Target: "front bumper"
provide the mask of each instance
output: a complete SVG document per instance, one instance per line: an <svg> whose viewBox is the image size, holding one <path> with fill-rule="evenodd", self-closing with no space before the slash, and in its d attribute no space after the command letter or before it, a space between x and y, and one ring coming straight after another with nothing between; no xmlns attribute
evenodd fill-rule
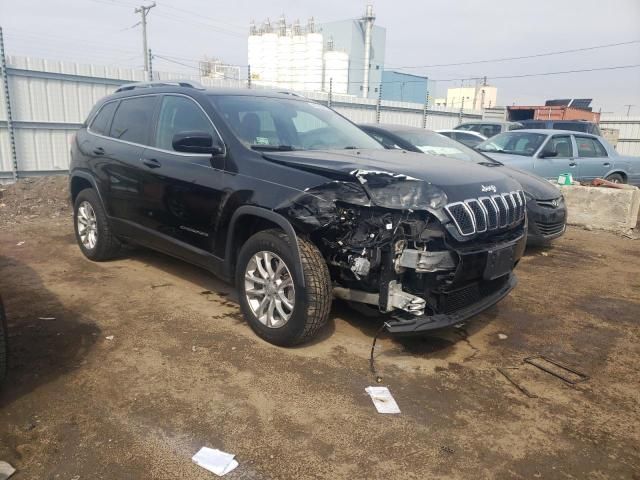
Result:
<svg viewBox="0 0 640 480"><path fill-rule="evenodd" d="M386 322L386 329L389 333L400 336L406 336L419 335L431 331L459 324L489 308L501 300L513 290L517 284L517 278L514 273L510 273L504 281L502 286L493 293L470 305L451 313L447 314L424 315L417 317L402 319L393 319Z"/></svg>
<svg viewBox="0 0 640 480"><path fill-rule="evenodd" d="M534 200L527 202L528 227L527 238L527 244L532 245L543 245L563 235L566 230L567 209L563 201L558 207L543 206L539 205L537 201Z"/></svg>

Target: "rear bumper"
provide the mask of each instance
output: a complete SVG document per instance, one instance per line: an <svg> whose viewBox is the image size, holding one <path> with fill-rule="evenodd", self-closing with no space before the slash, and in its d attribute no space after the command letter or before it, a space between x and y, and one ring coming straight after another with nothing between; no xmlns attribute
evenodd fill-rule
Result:
<svg viewBox="0 0 640 480"><path fill-rule="evenodd" d="M400 336L408 336L424 334L424 333L458 324L478 314L494 305L501 300L513 290L517 284L517 278L514 273L510 273L501 287L491 294L474 303L452 313L447 314L424 315L416 317L404 319L393 319L386 322L386 328L389 333Z"/></svg>

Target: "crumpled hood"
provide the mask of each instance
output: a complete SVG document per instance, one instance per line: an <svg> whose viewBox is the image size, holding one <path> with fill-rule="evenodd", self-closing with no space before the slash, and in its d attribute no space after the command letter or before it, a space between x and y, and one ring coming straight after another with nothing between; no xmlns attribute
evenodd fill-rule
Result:
<svg viewBox="0 0 640 480"><path fill-rule="evenodd" d="M522 185L522 189L537 200L549 200L557 198L561 196L560 190L548 181L536 175L526 171L505 165L506 166L490 167L494 168L516 180Z"/></svg>
<svg viewBox="0 0 640 480"><path fill-rule="evenodd" d="M334 178L337 176L356 180L359 172L386 172L403 175L429 183L442 189L447 195L449 202L479 197L486 194L481 187L495 186L497 193L519 190L521 188L518 182L500 172L498 168L489 168L464 161L449 158L397 150L314 150L309 151L275 152L264 152L263 157L271 161Z"/></svg>

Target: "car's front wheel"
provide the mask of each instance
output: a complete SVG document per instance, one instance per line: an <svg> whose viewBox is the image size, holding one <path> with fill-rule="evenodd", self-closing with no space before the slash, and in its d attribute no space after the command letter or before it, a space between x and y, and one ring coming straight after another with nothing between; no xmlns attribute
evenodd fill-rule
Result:
<svg viewBox="0 0 640 480"><path fill-rule="evenodd" d="M111 259L119 252L121 244L112 232L108 223L106 214L102 205L96 193L93 189L85 189L80 192L76 198L74 205L74 228L77 242L81 250L86 257L94 261L102 261Z"/></svg>
<svg viewBox="0 0 640 480"><path fill-rule="evenodd" d="M332 301L331 281L326 263L316 246L302 238L297 238L304 279L304 286L297 279L294 270L298 260L293 253L289 237L281 230L267 230L253 235L243 246L239 255L236 270L236 282L239 293L241 309L245 318L255 333L270 343L282 346L292 346L310 340L327 321Z"/></svg>

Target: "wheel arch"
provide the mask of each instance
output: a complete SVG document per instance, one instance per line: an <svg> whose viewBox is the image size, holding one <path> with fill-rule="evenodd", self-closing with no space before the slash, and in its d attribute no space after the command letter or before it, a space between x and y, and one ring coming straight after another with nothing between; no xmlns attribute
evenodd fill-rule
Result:
<svg viewBox="0 0 640 480"><path fill-rule="evenodd" d="M73 206L78 194L83 190L87 188L91 188L95 190L98 197L103 207L106 211L105 205L100 191L97 185L95 178L90 173L82 171L75 171L71 173L69 182L70 196L71 202Z"/></svg>
<svg viewBox="0 0 640 480"><path fill-rule="evenodd" d="M296 232L290 222L283 216L271 210L254 206L245 205L238 208L234 213L229 224L225 249L225 269L227 278L234 278L237 257L239 251L242 246L250 236L261 231L273 228L279 228L289 237L295 258L297 259L296 263L293 267L296 278L300 285L305 286L304 276ZM250 225L245 227L246 221L253 219ZM244 220L241 224L240 220Z"/></svg>
<svg viewBox="0 0 640 480"><path fill-rule="evenodd" d="M604 178L606 179L607 178L612 175L616 174L621 175L625 183L628 183L628 176L626 172L620 169L614 169L614 170L607 172L607 173Z"/></svg>

